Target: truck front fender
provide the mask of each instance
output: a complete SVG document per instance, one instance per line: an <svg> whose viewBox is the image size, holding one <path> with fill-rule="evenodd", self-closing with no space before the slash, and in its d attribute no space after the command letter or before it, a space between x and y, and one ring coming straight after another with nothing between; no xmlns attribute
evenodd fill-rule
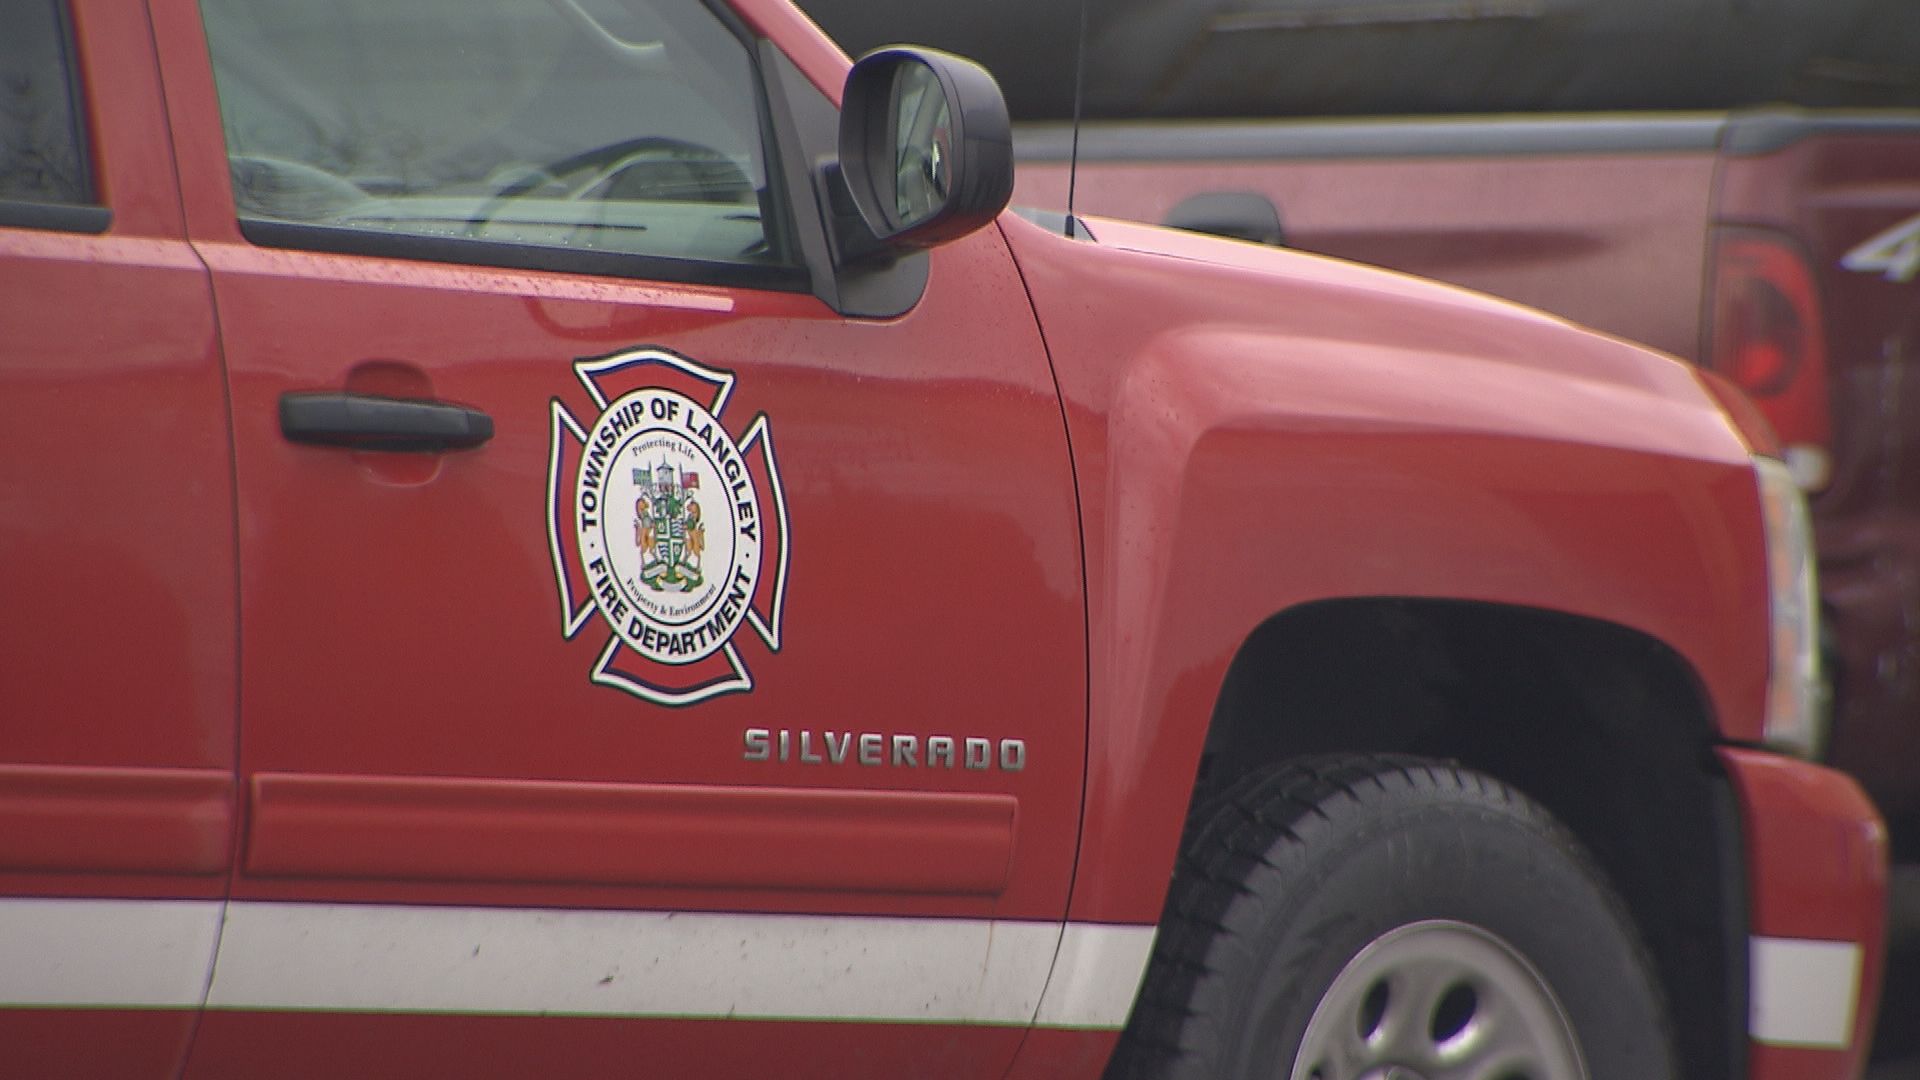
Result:
<svg viewBox="0 0 1920 1080"><path fill-rule="evenodd" d="M1210 718L1229 664L1248 635L1276 614L1322 600L1382 597L1455 600L1561 612L1625 627L1665 644L1691 668L1725 737L1755 739L1765 697L1768 616L1763 541L1748 449L1690 371L1678 362L1484 298L1311 257L1224 243L1226 263L1063 240L1012 222L1007 230L1047 337L1067 412L1082 505L1089 613L1090 731L1087 793L1071 918L1136 923L1156 921Z"/></svg>

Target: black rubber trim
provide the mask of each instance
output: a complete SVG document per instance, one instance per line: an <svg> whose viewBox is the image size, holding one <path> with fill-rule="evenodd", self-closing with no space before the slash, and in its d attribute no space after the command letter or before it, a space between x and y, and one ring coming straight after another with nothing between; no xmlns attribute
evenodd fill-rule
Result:
<svg viewBox="0 0 1920 1080"><path fill-rule="evenodd" d="M802 251L814 273L814 295L842 315L854 318L895 318L916 306L924 295L930 276L930 257L924 250L907 253L892 262L835 267L826 228L831 192L818 186L826 166L837 158L839 112L790 60L769 43L765 48L771 59L765 76L780 142L783 169L797 171L790 181L794 219L801 234Z"/></svg>
<svg viewBox="0 0 1920 1080"><path fill-rule="evenodd" d="M244 238L259 246L375 257L593 275L800 293L811 291L805 268L720 263L620 253L522 245L455 237L428 237L351 228L242 218L239 226Z"/></svg>
<svg viewBox="0 0 1920 1080"><path fill-rule="evenodd" d="M1083 220L1076 217L1070 222L1065 212L1022 206L1011 206L1011 210L1015 215L1056 235L1086 241L1098 241Z"/></svg>
<svg viewBox="0 0 1920 1080"><path fill-rule="evenodd" d="M1712 152L1718 147L1729 118L1724 114L1662 114L1641 117L1611 114L1589 117L1511 118L1447 117L1428 120L1123 122L1083 125L1078 153L1081 161L1302 159L1327 158L1506 156L1562 154ZM1071 124L1027 124L1014 127L1016 159L1029 162L1069 160L1072 141Z"/></svg>
<svg viewBox="0 0 1920 1080"><path fill-rule="evenodd" d="M1715 764L1710 767L1710 777L1714 832L1718 849L1719 889L1723 909L1720 913L1721 946L1725 965L1722 1005L1727 1077L1747 1077L1750 938L1750 919L1745 837L1738 801L1731 779Z"/></svg>
<svg viewBox="0 0 1920 1080"><path fill-rule="evenodd" d="M805 189L789 189L773 107L771 88L776 76L767 70L763 48L778 52L722 0L701 0L701 5L740 42L753 83L754 102L762 159L767 186L760 191L763 229L770 250L778 261L811 278L803 259L794 211L807 205L800 196ZM810 279L806 287L795 291L812 291Z"/></svg>
<svg viewBox="0 0 1920 1080"><path fill-rule="evenodd" d="M771 42L761 38L756 44L766 93L765 104L775 149L774 162L787 219L791 219L799 260L807 267L814 296L837 311L839 299L830 247L815 196L811 164L817 153L830 153L836 115L821 99L821 95L794 63ZM802 102L814 105L812 114L802 116ZM804 127L810 119L815 130L809 133Z"/></svg>
<svg viewBox="0 0 1920 1080"><path fill-rule="evenodd" d="M10 227L94 234L103 234L111 227L112 213L108 208L97 206L39 203L9 200L0 200L0 227Z"/></svg>

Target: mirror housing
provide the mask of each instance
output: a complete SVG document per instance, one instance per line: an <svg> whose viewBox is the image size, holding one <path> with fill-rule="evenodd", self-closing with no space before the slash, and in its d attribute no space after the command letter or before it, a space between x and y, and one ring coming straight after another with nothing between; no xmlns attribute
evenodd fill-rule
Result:
<svg viewBox="0 0 1920 1080"><path fill-rule="evenodd" d="M840 121L838 169L828 166L825 177L837 259L841 264L933 246L968 234L990 223L1010 201L1014 171L1010 120L1001 92L990 74L973 62L937 50L889 46L864 55L852 68L845 87Z"/></svg>

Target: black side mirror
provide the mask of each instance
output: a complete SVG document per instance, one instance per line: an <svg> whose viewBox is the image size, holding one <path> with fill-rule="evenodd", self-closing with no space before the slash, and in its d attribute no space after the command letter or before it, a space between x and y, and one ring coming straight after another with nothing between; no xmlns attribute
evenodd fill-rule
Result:
<svg viewBox="0 0 1920 1080"><path fill-rule="evenodd" d="M1008 204L1013 186L1013 155L1009 116L998 85L982 67L962 58L930 49L891 47L868 53L855 64L846 83L841 115L838 171L827 169L836 248L842 263L939 244L968 234L991 222Z"/></svg>

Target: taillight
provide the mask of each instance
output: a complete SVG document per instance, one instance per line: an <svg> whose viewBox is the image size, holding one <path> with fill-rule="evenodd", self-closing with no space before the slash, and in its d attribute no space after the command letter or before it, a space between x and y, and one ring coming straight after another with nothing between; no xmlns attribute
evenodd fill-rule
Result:
<svg viewBox="0 0 1920 1080"><path fill-rule="evenodd" d="M1789 239L1757 230L1729 229L1720 231L1715 248L1707 354L1711 368L1730 379L1751 398L1774 427L1796 480L1808 491L1824 487L1830 473L1832 448L1825 332L1818 290L1806 259Z"/></svg>

